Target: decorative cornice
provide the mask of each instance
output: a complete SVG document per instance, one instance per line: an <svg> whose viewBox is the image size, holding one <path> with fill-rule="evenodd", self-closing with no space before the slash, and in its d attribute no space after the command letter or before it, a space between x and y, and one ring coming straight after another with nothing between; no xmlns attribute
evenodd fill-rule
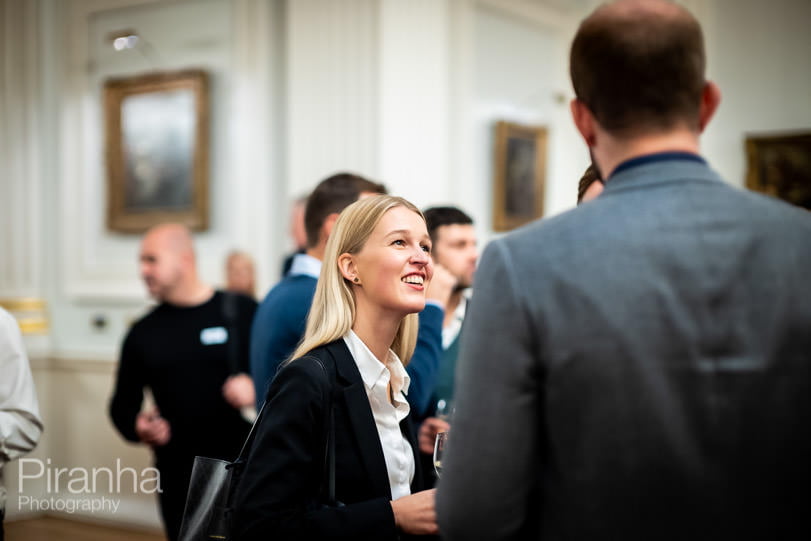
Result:
<svg viewBox="0 0 811 541"><path fill-rule="evenodd" d="M93 373L114 374L118 365L115 360L107 359L103 359L92 354L82 358L69 356L57 356L31 357L30 362L33 371L42 370L50 372L72 372Z"/></svg>

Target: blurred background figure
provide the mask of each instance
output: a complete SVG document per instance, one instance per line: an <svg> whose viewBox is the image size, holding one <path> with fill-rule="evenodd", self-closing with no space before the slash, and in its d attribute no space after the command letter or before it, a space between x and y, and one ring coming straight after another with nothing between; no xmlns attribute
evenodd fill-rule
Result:
<svg viewBox="0 0 811 541"><path fill-rule="evenodd" d="M294 245L294 251L286 256L283 263L281 277L286 276L290 270L294 259L297 254L305 254L307 247L307 234L305 224L305 213L307 201L307 195L297 198L293 203L290 214L289 233Z"/></svg>
<svg viewBox="0 0 811 541"><path fill-rule="evenodd" d="M127 440L148 445L154 453L156 467L160 473L160 506L167 537L172 541L178 536L194 459L196 455L229 460L236 458L251 426L242 416L241 410L254 404L253 382L249 375L248 353L251 323L256 309L256 302L245 295L216 291L198 277L192 234L185 226L178 224L163 224L151 228L142 239L139 258L140 273L149 293L159 304L130 328L122 347L114 391L109 406L110 416L117 430ZM156 407L143 412L144 390L151 390Z"/></svg>
<svg viewBox="0 0 811 541"><path fill-rule="evenodd" d="M446 305L442 331L442 351L436 381L427 410L424 415L417 415L418 419L425 417L420 427L419 436L420 450L425 464L424 471L434 477L434 468L430 467L436 434L449 429L453 404L456 366L463 323L468 305L479 253L477 238L472 218L459 208L450 206L428 208L424 212L428 231L432 241L432 257L435 264L435 277L441 269L452 275L454 283Z"/></svg>
<svg viewBox="0 0 811 541"><path fill-rule="evenodd" d="M434 393L436 398L452 402L454 385L453 380L458 352L459 339L464 318L469 300L478 258L478 243L472 218L458 207L430 207L424 211L429 234L433 242L432 256L436 266L440 266L447 270L454 278L455 282L446 306L442 334L443 356Z"/></svg>
<svg viewBox="0 0 811 541"><path fill-rule="evenodd" d="M33 450L38 443L43 427L28 359L24 348L21 334L16 319L4 309L0 307L0 541L4 539L3 521L5 516L6 494L3 479L3 469L7 463Z"/></svg>
<svg viewBox="0 0 811 541"><path fill-rule="evenodd" d="M235 250L229 253L226 259L226 291L240 293L254 299L256 294L255 275L255 265L252 257L244 252Z"/></svg>

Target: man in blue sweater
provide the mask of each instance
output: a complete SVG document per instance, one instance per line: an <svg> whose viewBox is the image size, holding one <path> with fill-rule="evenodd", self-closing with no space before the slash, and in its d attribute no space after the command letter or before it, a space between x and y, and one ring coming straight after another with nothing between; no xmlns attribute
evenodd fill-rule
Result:
<svg viewBox="0 0 811 541"><path fill-rule="evenodd" d="M295 255L289 272L267 295L258 308L253 322L250 352L251 372L256 390L257 409L264 401L267 387L281 364L289 357L304 334L307 315L313 298L326 244L335 222L343 209L360 198L370 194L387 193L384 186L351 173L338 173L320 182L308 198L305 209L305 226L308 246L305 253ZM407 398L419 416L426 410L434 384L442 349L441 338L444 311L454 280L445 274L436 272L427 293L429 301L421 314L417 348L407 369L411 382Z"/></svg>

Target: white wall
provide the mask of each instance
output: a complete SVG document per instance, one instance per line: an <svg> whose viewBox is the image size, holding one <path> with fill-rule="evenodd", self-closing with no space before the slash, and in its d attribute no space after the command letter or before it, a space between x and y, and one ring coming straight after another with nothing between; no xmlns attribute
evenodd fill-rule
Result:
<svg viewBox="0 0 811 541"><path fill-rule="evenodd" d="M578 181L589 162L586 147L577 137L569 117L569 102L572 96L567 76L569 30L575 19L573 15L550 11L531 16L496 9L495 4L485 4L476 9L474 33L475 74L473 88L474 103L472 113L473 144L475 151L471 156L475 161L471 180L476 198L470 197L471 213L487 236L492 235L492 207L494 175L494 127L498 120L545 127L548 132L548 143L544 216L550 216L573 206Z"/></svg>
<svg viewBox="0 0 811 541"><path fill-rule="evenodd" d="M716 0L707 4L703 21L708 47L708 78L715 81L721 89L722 101L718 111L703 137L703 151L710 162L729 183L744 186L746 162L743 143L747 134L780 132L798 130L811 131L811 28L811 2L804 0L784 0L765 2L758 0Z"/></svg>
<svg viewBox="0 0 811 541"><path fill-rule="evenodd" d="M306 193L325 177L338 171L347 170L374 177L379 173L379 160L376 147L378 137L379 109L377 48L378 4L377 0L346 0L339 2L324 0L304 0L287 3L286 25L285 76L286 90L285 113L286 183L294 193Z"/></svg>
<svg viewBox="0 0 811 541"><path fill-rule="evenodd" d="M475 4L472 52L473 64L472 105L466 123L473 134L468 159L476 165L468 169L467 190L455 192L456 200L477 219L479 234L485 240L492 237L493 125L499 119L545 126L549 129L545 217L574 207L578 180L589 162L588 153L571 120L568 104L573 95L567 71L570 42L578 24L596 2L536 3L517 0L481 0ZM707 45L708 77L720 85L723 96L721 107L702 138L702 150L713 167L731 184L743 186L745 177L744 141L747 134L811 129L811 62L807 61L811 45L811 3L806 0L687 0L680 2L693 11L703 25Z"/></svg>

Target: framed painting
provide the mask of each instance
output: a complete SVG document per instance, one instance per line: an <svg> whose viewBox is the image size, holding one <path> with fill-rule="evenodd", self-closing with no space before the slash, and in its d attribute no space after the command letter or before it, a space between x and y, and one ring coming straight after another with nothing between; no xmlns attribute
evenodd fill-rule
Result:
<svg viewBox="0 0 811 541"><path fill-rule="evenodd" d="M186 71L153 73L126 78L110 79L104 85L107 181L107 225L109 230L127 233L140 233L156 224L169 221L182 223L197 231L208 228L208 140L209 136L208 99L208 76L201 70Z"/></svg>
<svg viewBox="0 0 811 541"><path fill-rule="evenodd" d="M543 216L546 167L547 130L543 127L522 125L499 120L495 128L495 163L493 205L493 227L495 231L507 231Z"/></svg>
<svg viewBox="0 0 811 541"><path fill-rule="evenodd" d="M746 187L750 189L768 194L798 206L811 210L811 131L775 134L751 135L746 138L745 145L747 160Z"/></svg>

